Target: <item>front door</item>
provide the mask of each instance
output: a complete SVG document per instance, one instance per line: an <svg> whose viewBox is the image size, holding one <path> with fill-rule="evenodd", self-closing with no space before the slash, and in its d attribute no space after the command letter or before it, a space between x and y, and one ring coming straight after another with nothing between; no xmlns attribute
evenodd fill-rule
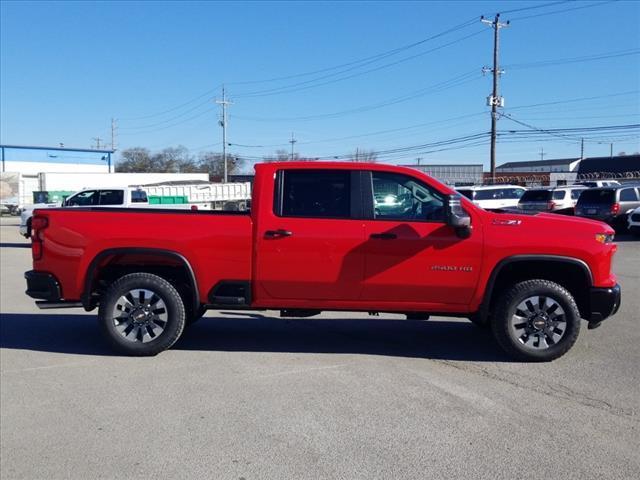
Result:
<svg viewBox="0 0 640 480"><path fill-rule="evenodd" d="M285 169L278 172L275 182L273 211L263 211L257 226L257 249L255 275L257 288L255 301L260 302L284 299L300 301L337 300L356 301L360 295L364 265L364 225L354 212L358 208L357 195L353 195L355 174L346 169Z"/></svg>
<svg viewBox="0 0 640 480"><path fill-rule="evenodd" d="M448 304L468 304L475 290L481 264L482 234L479 222L473 226L470 238L460 239L453 228L445 224L444 195L419 179L404 174L372 171L373 218L365 221L366 253L362 300L367 301L415 303L431 309Z"/></svg>

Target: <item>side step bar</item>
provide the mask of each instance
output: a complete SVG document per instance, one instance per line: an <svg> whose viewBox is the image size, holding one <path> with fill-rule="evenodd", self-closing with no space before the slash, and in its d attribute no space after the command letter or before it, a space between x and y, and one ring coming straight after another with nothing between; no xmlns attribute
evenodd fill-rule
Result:
<svg viewBox="0 0 640 480"><path fill-rule="evenodd" d="M80 308L84 305L80 302L51 301L35 301L36 304L39 309L46 309L69 308Z"/></svg>

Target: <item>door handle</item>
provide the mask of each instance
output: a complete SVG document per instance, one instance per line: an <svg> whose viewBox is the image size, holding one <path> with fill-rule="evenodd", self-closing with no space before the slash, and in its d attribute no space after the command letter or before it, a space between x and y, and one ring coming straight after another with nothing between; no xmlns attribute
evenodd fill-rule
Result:
<svg viewBox="0 0 640 480"><path fill-rule="evenodd" d="M272 238L285 237L292 236L293 232L282 229L277 229L279 230L267 230L265 233L265 238Z"/></svg>
<svg viewBox="0 0 640 480"><path fill-rule="evenodd" d="M370 238L375 239L380 239L387 240L396 239L397 235L393 233L374 233L370 235Z"/></svg>

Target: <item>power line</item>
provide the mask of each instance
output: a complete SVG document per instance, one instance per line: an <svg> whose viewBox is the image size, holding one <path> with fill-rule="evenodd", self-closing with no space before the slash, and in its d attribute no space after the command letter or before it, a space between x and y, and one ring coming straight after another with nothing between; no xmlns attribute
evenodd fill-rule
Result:
<svg viewBox="0 0 640 480"><path fill-rule="evenodd" d="M179 105L157 113L142 116L132 117L124 117L118 118L121 120L138 120L150 118L158 116L175 111L200 99L210 95L219 89L221 85L218 86L186 102Z"/></svg>
<svg viewBox="0 0 640 480"><path fill-rule="evenodd" d="M585 56L542 61L506 65L505 67L513 70L547 66L560 65L593 61L611 58L621 57L640 54L640 49L633 49L627 50Z"/></svg>
<svg viewBox="0 0 640 480"><path fill-rule="evenodd" d="M615 2L616 0L609 0L605 1L594 3L596 4L583 5L560 10L556 10L548 12L512 18L514 21L518 20L522 20L544 16L552 15L572 11L594 7Z"/></svg>
<svg viewBox="0 0 640 480"><path fill-rule="evenodd" d="M556 1L544 4L538 5L534 5L526 7L519 8L501 11L500 13L503 14L513 13L517 12L530 10L544 8L560 4L569 3L570 0L563 0L561 1Z"/></svg>
<svg viewBox="0 0 640 480"><path fill-rule="evenodd" d="M234 95L235 98L258 97L292 93L322 86L353 78L370 73L391 67L396 65L425 55L468 39L483 33L485 30L480 30L450 42L431 49L402 59L360 72L319 83L313 83L320 80L344 73L352 69L346 70L314 79L281 87Z"/></svg>
<svg viewBox="0 0 640 480"><path fill-rule="evenodd" d="M440 92L447 89L456 87L463 84L478 80L480 78L475 69L452 78L401 96L391 98L384 101L335 112L307 116L287 117L274 117L270 118L260 117L240 116L234 115L233 117L239 119L264 122L279 121L304 121L309 120L335 118L356 113L360 113L408 101L426 95Z"/></svg>
<svg viewBox="0 0 640 480"><path fill-rule="evenodd" d="M372 60L376 61L399 53L423 44L452 32L462 29L475 23L476 16L449 29L421 40L416 42L387 51L357 60L334 66L308 72L278 77L269 79L248 81L230 82L227 84L234 85L238 85L262 83L267 83L285 80L318 74L366 62L364 65L371 63Z"/></svg>

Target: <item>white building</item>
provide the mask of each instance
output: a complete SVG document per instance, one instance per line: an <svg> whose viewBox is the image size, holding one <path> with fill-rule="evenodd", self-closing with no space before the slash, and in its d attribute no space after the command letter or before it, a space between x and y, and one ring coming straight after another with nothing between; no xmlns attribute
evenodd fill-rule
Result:
<svg viewBox="0 0 640 480"><path fill-rule="evenodd" d="M508 162L497 167L495 172L504 173L520 172L533 173L567 172L577 171L578 166L580 163L581 158L571 158L567 159L557 159L534 161Z"/></svg>

